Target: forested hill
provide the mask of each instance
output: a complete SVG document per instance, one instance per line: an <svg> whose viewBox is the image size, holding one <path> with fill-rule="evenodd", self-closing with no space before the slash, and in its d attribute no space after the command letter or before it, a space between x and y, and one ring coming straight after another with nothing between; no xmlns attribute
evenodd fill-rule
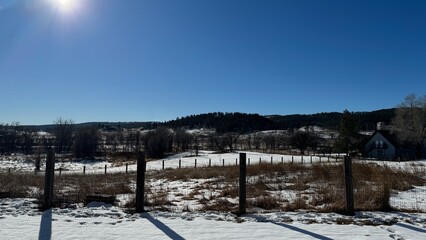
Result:
<svg viewBox="0 0 426 240"><path fill-rule="evenodd" d="M331 112L327 113L322 113L302 115L301 114L287 115L278 115L266 116L270 119L277 123L277 126L284 129L293 128L299 128L305 126L317 126L329 129L337 129L339 125L342 113L336 112ZM390 109L386 109L378 110L370 112L354 112L354 115L359 119L359 125L360 129L365 130L375 130L376 124L379 122L384 122L389 124L391 120L394 116L395 110L394 108Z"/></svg>
<svg viewBox="0 0 426 240"><path fill-rule="evenodd" d="M209 113L196 115L192 115L180 118L170 121L164 123L165 126L175 128L181 127L190 128L212 128L216 129L216 131L221 133L226 132L246 132L262 130L276 129L277 125L274 121L258 114L230 113L217 112L215 113Z"/></svg>
<svg viewBox="0 0 426 240"><path fill-rule="evenodd" d="M177 128L182 127L191 129L194 128L213 128L217 130L217 132L228 132L232 131L239 132L246 132L263 130L282 129L296 129L305 126L317 126L330 129L337 129L339 125L342 113L336 112L311 114L277 115L263 116L256 114L234 113L224 113L218 112L187 116L163 123L167 127ZM381 122L390 123L390 122L394 115L395 109L385 109L369 112L354 112L355 116L359 119L359 127L363 130L374 130L376 126L377 122Z"/></svg>
<svg viewBox="0 0 426 240"><path fill-rule="evenodd" d="M188 116L161 123L157 122L93 122L76 124L75 127L95 126L101 129L112 131L127 128L137 128L150 129L155 128L160 125L173 128L185 128L189 129L198 128L211 128L220 133L229 132L247 132L267 130L286 129L297 129L306 126L317 126L329 129L337 129L339 124L342 113L335 112L311 114L277 115L264 116L257 114L235 113L229 113L218 112L214 113L208 113ZM377 122L382 122L389 123L394 115L395 109L385 109L369 112L354 112L355 116L359 119L359 127L363 130L374 130ZM55 125L51 124L50 125L28 126L23 126L28 129L42 131L52 131Z"/></svg>

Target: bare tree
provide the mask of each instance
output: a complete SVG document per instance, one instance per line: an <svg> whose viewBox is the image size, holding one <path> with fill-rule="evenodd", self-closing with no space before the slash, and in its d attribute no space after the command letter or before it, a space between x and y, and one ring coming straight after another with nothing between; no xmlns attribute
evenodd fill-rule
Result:
<svg viewBox="0 0 426 240"><path fill-rule="evenodd" d="M77 130L75 135L74 150L75 157L79 158L86 157L93 157L96 153L99 141L99 134L98 130L96 126L90 126L86 127L82 127Z"/></svg>
<svg viewBox="0 0 426 240"><path fill-rule="evenodd" d="M277 139L276 138L275 134L271 133L268 133L270 134L266 134L263 138L263 141L265 146L265 150L269 150L268 149L273 152L275 152L276 148Z"/></svg>
<svg viewBox="0 0 426 240"><path fill-rule="evenodd" d="M231 133L227 133L224 135L226 143L228 146L230 152L233 152L235 148L236 145L237 147L237 143L240 136L240 134L236 132L229 132Z"/></svg>
<svg viewBox="0 0 426 240"><path fill-rule="evenodd" d="M277 148L281 150L285 150L289 142L289 138L283 134L279 134L276 138L277 138Z"/></svg>
<svg viewBox="0 0 426 240"><path fill-rule="evenodd" d="M71 119L64 119L60 117L58 119L54 121L55 126L54 130L55 140L55 145L57 149L56 149L58 153L69 152L70 152L72 145L73 141L74 121Z"/></svg>
<svg viewBox="0 0 426 240"><path fill-rule="evenodd" d="M197 156L199 155L200 143L200 138L196 135L194 135L193 138L193 144L192 149L195 150L195 155Z"/></svg>
<svg viewBox="0 0 426 240"><path fill-rule="evenodd" d="M182 128L178 128L180 129L176 129L174 133L174 141L176 145L176 148L182 150L180 151L185 151L189 148L191 144L194 139L192 135L186 132L186 130Z"/></svg>
<svg viewBox="0 0 426 240"><path fill-rule="evenodd" d="M253 136L252 141L254 146L256 150L259 150L261 146L262 139L262 135L260 133L257 133L253 134Z"/></svg>
<svg viewBox="0 0 426 240"><path fill-rule="evenodd" d="M298 132L293 135L290 139L290 144L294 147L300 150L301 155L304 155L306 149L309 148L314 149L318 146L319 140L318 136L312 133L308 132Z"/></svg>
<svg viewBox="0 0 426 240"><path fill-rule="evenodd" d="M28 129L30 130L22 131L19 136L19 140L20 144L19 144L21 149L24 154L32 154L35 143L37 136L37 132L33 131L34 130Z"/></svg>
<svg viewBox="0 0 426 240"><path fill-rule="evenodd" d="M1 153L4 154L9 154L13 153L17 151L20 144L20 136L19 136L22 131L22 127L18 122L14 122L11 124L0 125L0 143Z"/></svg>
<svg viewBox="0 0 426 240"><path fill-rule="evenodd" d="M422 148L426 141L426 95L419 97L413 94L407 96L403 102L399 104L396 110L394 119L392 121L393 128L402 142L408 142L416 146L416 156L421 158L422 152Z"/></svg>
<svg viewBox="0 0 426 240"><path fill-rule="evenodd" d="M221 135L215 134L213 134L209 136L209 141L211 141L213 143L214 149L222 153L226 151L226 149L227 145L228 145L225 137Z"/></svg>
<svg viewBox="0 0 426 240"><path fill-rule="evenodd" d="M153 158L161 158L165 156L165 153L170 152L172 151L173 139L173 135L170 129L163 127L159 127L153 131L151 131L144 135L143 138L145 149L148 155L149 156Z"/></svg>

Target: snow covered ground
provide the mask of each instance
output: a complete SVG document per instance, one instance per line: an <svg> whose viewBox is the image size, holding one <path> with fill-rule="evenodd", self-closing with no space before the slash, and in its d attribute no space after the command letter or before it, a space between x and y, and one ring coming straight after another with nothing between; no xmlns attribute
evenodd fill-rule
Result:
<svg viewBox="0 0 426 240"><path fill-rule="evenodd" d="M163 159L147 162L147 171L154 170L161 170L164 162L164 168L179 168L179 161L182 167L195 167L195 159L197 162L197 167L208 167L209 163L213 166L221 166L224 164L227 166L238 164L239 152L218 154L211 151L200 151L198 156L195 156L195 153L187 152L174 155ZM252 152L245 152L247 155L247 164L272 163L290 162L308 164L318 162L332 162L341 161L343 154L334 154L330 156L298 156ZM116 166L112 163L106 160L79 160L77 161L60 161L55 164L55 169L62 169L64 173L82 173L84 165L86 168L86 173L103 173L106 164L108 172L124 172L126 168L124 164L120 164L120 166ZM21 155L15 155L0 159L0 171L5 171L10 170L14 172L29 172L34 171L34 159ZM128 171L136 171L136 164L133 162L128 165Z"/></svg>
<svg viewBox="0 0 426 240"><path fill-rule="evenodd" d="M369 212L358 212L354 218L332 213L285 212L249 215L238 217L232 214L209 212L202 213L180 212L152 212L141 214L133 214L124 212L119 208L94 202L85 207L76 204L74 208L60 209L56 208L43 212L38 211L33 199L0 199L0 239L7 239L258 239L262 238L267 239L424 239L426 235L426 214L416 214Z"/></svg>
<svg viewBox="0 0 426 240"><path fill-rule="evenodd" d="M186 152L178 154L163 159L147 162L147 171L156 170L161 170L164 163L164 168L179 168L179 164L183 168L195 168L195 163L198 168L208 166L210 163L212 166L233 165L238 164L239 152L231 153L218 154L211 151L200 151L198 156L194 156L194 152ZM125 172L126 168L125 164L117 165L105 160L81 160L79 161L61 161L56 163L55 168L62 169L62 174L73 173L82 173L85 166L87 174L103 174L106 166L109 173ZM290 162L308 164L318 162L333 163L337 161L341 161L341 157L336 159L336 154L330 156L297 156L274 154L269 154L254 152L247 152L247 160L249 165L261 163L273 163ZM402 192L393 192L390 200L390 204L398 209L421 211L426 212L426 186L417 186L410 190ZM23 155L14 155L12 156L4 157L0 161L0 171L6 172L9 168L13 172L32 172L34 168L33 159ZM381 164L394 168L405 169L412 171L419 171L420 175L426 173L426 161L391 162L387 161L382 162L366 160L356 160L361 162ZM136 171L136 164L133 162L128 162L128 171ZM287 191L285 198L292 198L291 193Z"/></svg>
<svg viewBox="0 0 426 240"><path fill-rule="evenodd" d="M207 211L193 211L197 209L197 201L178 201L174 211L153 211L142 214L134 214L126 212L122 208L98 203L91 203L87 206L75 204L63 209L57 208L44 212L39 212L35 199L0 199L0 239L168 239L257 239L261 238L272 239L426 239L426 213L378 212L357 212L353 218L334 213L294 212L281 212L250 214L239 217L232 214ZM195 159L197 159L197 168L210 165L222 166L224 160L226 165L235 165L239 153L216 154L209 151L201 151L199 156L194 156L189 152L176 155L147 163L147 170L161 170L164 161L165 168L179 168L179 160L182 167L195 168ZM84 166L86 166L86 173L103 173L106 164L109 172L125 172L125 165L117 166L105 160L85 161L57 162L56 169L62 168L64 173L81 173ZM409 191L394 193L390 200L392 204L406 204L406 209L422 209L426 204L426 186L417 186ZM176 195L186 196L192 191L189 185L194 186L203 184L204 179L169 182L165 185L161 180L154 179L149 183L154 194L160 188L166 187L168 192L178 191ZM302 163L302 157L296 156L248 152L247 157L252 165L261 162L275 163L286 162ZM11 171L28 172L33 171L34 165L32 160L19 155L0 160L0 171L6 171L11 167ZM414 170L426 167L426 160L411 162L381 162L393 168L410 168ZM328 157L313 156L312 162L328 162ZM306 155L303 159L303 164L310 164L311 157ZM136 171L136 165L132 162L128 167L129 171ZM184 212L185 204L190 205L187 209L194 212ZM336 162L333 157L329 162Z"/></svg>

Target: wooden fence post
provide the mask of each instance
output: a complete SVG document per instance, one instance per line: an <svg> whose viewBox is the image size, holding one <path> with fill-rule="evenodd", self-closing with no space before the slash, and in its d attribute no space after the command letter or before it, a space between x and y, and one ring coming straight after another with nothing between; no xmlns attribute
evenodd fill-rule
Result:
<svg viewBox="0 0 426 240"><path fill-rule="evenodd" d="M223 168L225 165L225 159L221 160L223 161Z"/></svg>
<svg viewBox="0 0 426 240"><path fill-rule="evenodd" d="M165 161L163 159L162 162L162 170L164 170Z"/></svg>
<svg viewBox="0 0 426 240"><path fill-rule="evenodd" d="M248 158L248 165L250 165L250 158Z"/></svg>
<svg viewBox="0 0 426 240"><path fill-rule="evenodd" d="M197 168L197 159L195 159L195 168Z"/></svg>
<svg viewBox="0 0 426 240"><path fill-rule="evenodd" d="M86 171L86 166L83 166L83 175L85 175Z"/></svg>
<svg viewBox="0 0 426 240"><path fill-rule="evenodd" d="M271 164L273 164L273 156L271 156Z"/></svg>
<svg viewBox="0 0 426 240"><path fill-rule="evenodd" d="M314 157L310 156L310 161L311 165L313 162L313 158Z"/></svg>
<svg viewBox="0 0 426 240"><path fill-rule="evenodd" d="M292 156L292 165L294 162L294 156Z"/></svg>
<svg viewBox="0 0 426 240"><path fill-rule="evenodd" d="M303 165L304 161L304 158L302 154L301 158L301 162Z"/></svg>
<svg viewBox="0 0 426 240"><path fill-rule="evenodd" d="M211 159L209 159L209 167L211 167Z"/></svg>
<svg viewBox="0 0 426 240"><path fill-rule="evenodd" d="M106 175L107 173L107 165L105 165L105 171L104 169Z"/></svg>
<svg viewBox="0 0 426 240"><path fill-rule="evenodd" d="M53 192L54 184L54 175L55 157L54 152L55 151L51 150L47 153L46 165L45 174L45 178L44 199L44 204L43 208L46 210L51 208L52 204L53 196L54 190Z"/></svg>
<svg viewBox="0 0 426 240"><path fill-rule="evenodd" d="M181 159L179 159L179 170L181 167Z"/></svg>
<svg viewBox="0 0 426 240"><path fill-rule="evenodd" d="M128 163L126 163L126 175L128 172Z"/></svg>
<svg viewBox="0 0 426 240"><path fill-rule="evenodd" d="M259 159L259 166L261 163L261 156Z"/></svg>
<svg viewBox="0 0 426 240"><path fill-rule="evenodd" d="M239 210L238 214L241 215L246 213L246 153L240 153L240 170L239 189Z"/></svg>
<svg viewBox="0 0 426 240"><path fill-rule="evenodd" d="M345 192L346 210L346 214L352 216L354 215L354 195L353 191L352 174L352 160L349 156L345 156L344 159L344 163L345 183Z"/></svg>
<svg viewBox="0 0 426 240"><path fill-rule="evenodd" d="M137 166L137 174L136 195L136 213L140 213L144 212L144 203L145 183L145 173L146 169L145 154L144 152L140 152L138 153Z"/></svg>
<svg viewBox="0 0 426 240"><path fill-rule="evenodd" d="M281 161L282 165L284 162L283 161L283 157L281 157Z"/></svg>

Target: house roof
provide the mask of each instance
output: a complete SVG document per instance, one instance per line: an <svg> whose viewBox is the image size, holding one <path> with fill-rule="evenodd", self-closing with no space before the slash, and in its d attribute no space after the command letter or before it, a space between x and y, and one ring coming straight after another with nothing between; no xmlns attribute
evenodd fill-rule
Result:
<svg viewBox="0 0 426 240"><path fill-rule="evenodd" d="M370 137L370 139L368 141L376 135L376 133L379 133L389 141L392 145L396 147L400 147L401 145L397 139L397 137L395 133L394 135L391 131L387 130L376 130Z"/></svg>

